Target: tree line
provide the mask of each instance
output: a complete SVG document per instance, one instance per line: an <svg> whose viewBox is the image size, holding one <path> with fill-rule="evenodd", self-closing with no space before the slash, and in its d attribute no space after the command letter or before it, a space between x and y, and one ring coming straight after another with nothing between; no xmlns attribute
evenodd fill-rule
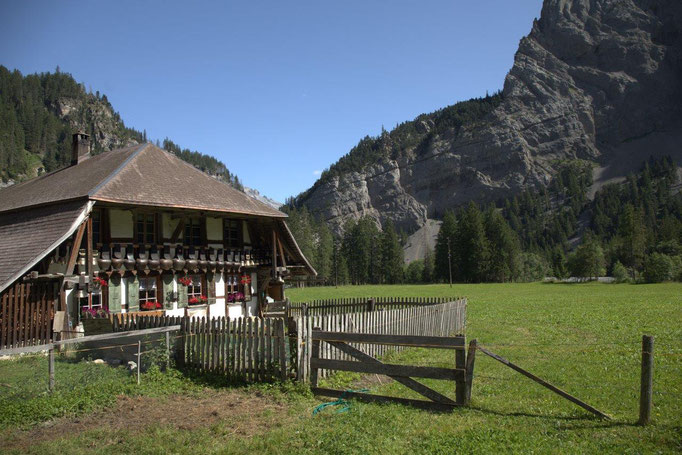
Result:
<svg viewBox="0 0 682 455"><path fill-rule="evenodd" d="M116 138L116 143L122 146L130 142L142 143L147 141L146 131L141 132L126 126L105 95L87 89L70 75L57 69L52 73L29 74L25 76L17 70L11 71L0 64L0 181L19 180L31 176L41 170L47 173L70 164L72 136L79 128L90 135L93 155L106 151L101 143L97 128L108 128L106 132ZM180 147L167 138L163 142L163 148L205 172L241 190L242 186L237 176L229 172L225 164L211 156Z"/></svg>
<svg viewBox="0 0 682 455"><path fill-rule="evenodd" d="M682 195L677 187L677 167L671 158L645 162L640 172L630 176L622 183L607 185L598 191L592 201L586 194L592 182L590 163L579 161L564 162L549 186L530 190L481 208L473 201L465 207L447 211L443 216L434 251L427 251L425 259L403 264L404 233L398 232L389 220L381 228L374 219L367 217L347 222L341 236L334 236L325 223L317 219L305 208L286 207L291 228L302 249L326 284L435 283L448 281L473 283L480 282L534 281L549 276L564 278L571 276L586 279L607 275L613 276L619 281L640 281L653 282L682 279Z"/></svg>

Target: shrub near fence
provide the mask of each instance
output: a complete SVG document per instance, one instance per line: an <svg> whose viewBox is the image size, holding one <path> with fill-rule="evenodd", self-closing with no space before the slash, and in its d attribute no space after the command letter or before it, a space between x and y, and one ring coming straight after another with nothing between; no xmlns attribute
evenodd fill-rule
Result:
<svg viewBox="0 0 682 455"><path fill-rule="evenodd" d="M314 327L324 331L371 334L410 335L447 336L458 334L464 334L466 322L466 299L460 299L448 302L408 307L400 309L319 316L298 317L291 321L296 334L296 363L297 377L299 381L308 382L310 378L311 336ZM389 346L380 344L352 343L352 346L376 358L384 355L390 351L400 351L406 348L401 346ZM321 343L320 358L336 360L354 360L350 357L327 343ZM318 373L320 377L327 377L330 372L321 368Z"/></svg>

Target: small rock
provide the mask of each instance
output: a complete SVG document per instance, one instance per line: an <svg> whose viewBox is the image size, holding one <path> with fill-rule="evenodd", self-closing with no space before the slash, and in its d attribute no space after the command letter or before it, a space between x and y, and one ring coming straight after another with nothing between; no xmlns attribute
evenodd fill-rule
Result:
<svg viewBox="0 0 682 455"><path fill-rule="evenodd" d="M102 359L95 359L93 362L93 363L98 364L105 364L106 362Z"/></svg>

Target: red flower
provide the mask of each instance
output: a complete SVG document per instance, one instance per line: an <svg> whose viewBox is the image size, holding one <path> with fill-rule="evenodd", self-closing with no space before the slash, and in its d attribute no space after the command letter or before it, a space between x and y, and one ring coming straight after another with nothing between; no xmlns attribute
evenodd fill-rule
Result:
<svg viewBox="0 0 682 455"><path fill-rule="evenodd" d="M182 277L178 279L178 281L179 283L185 286L190 286L192 283L192 279L189 277Z"/></svg>
<svg viewBox="0 0 682 455"><path fill-rule="evenodd" d="M104 279L104 278L97 276L99 277L95 277L94 280L95 284L97 284L102 287L106 287L108 284L107 280Z"/></svg>
<svg viewBox="0 0 682 455"><path fill-rule="evenodd" d="M154 301L146 301L141 304L141 308L144 310L148 310L161 309L162 307L161 303Z"/></svg>

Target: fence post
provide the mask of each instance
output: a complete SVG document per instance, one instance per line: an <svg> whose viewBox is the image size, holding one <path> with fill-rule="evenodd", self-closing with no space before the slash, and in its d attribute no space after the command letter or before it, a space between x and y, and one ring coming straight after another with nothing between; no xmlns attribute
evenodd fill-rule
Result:
<svg viewBox="0 0 682 455"><path fill-rule="evenodd" d="M638 425L646 425L650 423L650 417L652 405L653 373L653 363L654 337L649 335L643 335L642 340L642 352L641 375L640 402L639 418Z"/></svg>
<svg viewBox="0 0 682 455"><path fill-rule="evenodd" d="M370 298L367 302L367 311L369 312L373 312L375 307L375 300L374 298Z"/></svg>
<svg viewBox="0 0 682 455"><path fill-rule="evenodd" d="M49 390L51 393L54 389L55 382L54 361L54 348L49 348L48 362L49 384Z"/></svg>
<svg viewBox="0 0 682 455"><path fill-rule="evenodd" d="M478 340L474 339L470 341L466 359L466 383L465 404L469 404L471 400L472 386L474 375L475 356L477 347L477 341Z"/></svg>
<svg viewBox="0 0 682 455"><path fill-rule="evenodd" d="M456 379L456 404L462 405L466 403L466 385L467 383L465 375L466 375L466 353L464 346L455 348L455 361L456 369L461 371L465 373L459 377L462 379Z"/></svg>
<svg viewBox="0 0 682 455"><path fill-rule="evenodd" d="M165 335L166 347L166 369L170 369L170 333L166 331Z"/></svg>
<svg viewBox="0 0 682 455"><path fill-rule="evenodd" d="M140 385L140 380L141 360L141 340L138 340L137 357L137 384Z"/></svg>
<svg viewBox="0 0 682 455"><path fill-rule="evenodd" d="M189 321L188 317L181 317L180 324L180 332L176 342L176 352L175 359L177 367L182 368L185 366L185 357L186 335L189 325Z"/></svg>
<svg viewBox="0 0 682 455"><path fill-rule="evenodd" d="M311 357L315 359L320 358L320 347L321 341L313 339L312 334L310 334L310 338L312 341L312 350ZM317 387L318 383L318 368L312 368L311 366L310 377L311 387ZM313 327L313 330L321 330L320 327Z"/></svg>

